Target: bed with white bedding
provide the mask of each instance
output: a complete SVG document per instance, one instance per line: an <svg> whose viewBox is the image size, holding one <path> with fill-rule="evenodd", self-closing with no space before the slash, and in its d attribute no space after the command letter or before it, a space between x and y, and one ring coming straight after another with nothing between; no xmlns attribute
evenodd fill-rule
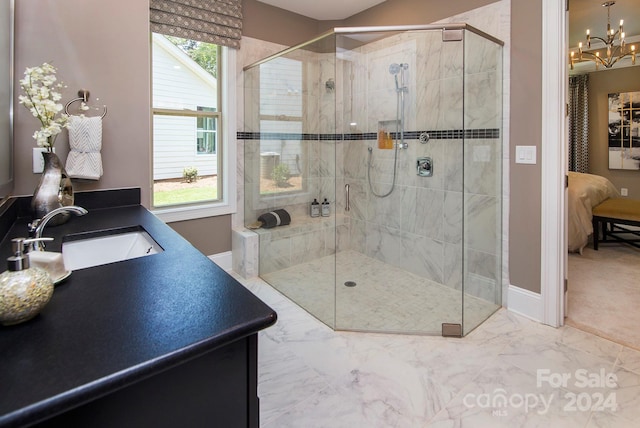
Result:
<svg viewBox="0 0 640 428"><path fill-rule="evenodd" d="M619 197L619 193L613 184L607 179L597 175L573 172L569 172L568 185L568 204L567 208L568 214L568 248L569 252L581 252L588 242L588 237L593 233L592 218L592 209L599 204L608 198Z"/></svg>

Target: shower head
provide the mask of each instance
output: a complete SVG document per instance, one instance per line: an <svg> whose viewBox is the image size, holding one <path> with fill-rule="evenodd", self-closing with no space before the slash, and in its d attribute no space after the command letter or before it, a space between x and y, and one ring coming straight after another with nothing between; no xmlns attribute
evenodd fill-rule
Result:
<svg viewBox="0 0 640 428"><path fill-rule="evenodd" d="M392 63L389 67L390 74L394 75L396 88L396 92L400 93L400 92L405 90L404 83L404 70L407 70L409 66L407 63ZM401 83L399 82L398 77L399 72L401 77Z"/></svg>
<svg viewBox="0 0 640 428"><path fill-rule="evenodd" d="M394 75L398 74L401 70L407 70L409 66L407 63L403 63L397 64L399 63L393 63L389 66L389 70L390 74Z"/></svg>

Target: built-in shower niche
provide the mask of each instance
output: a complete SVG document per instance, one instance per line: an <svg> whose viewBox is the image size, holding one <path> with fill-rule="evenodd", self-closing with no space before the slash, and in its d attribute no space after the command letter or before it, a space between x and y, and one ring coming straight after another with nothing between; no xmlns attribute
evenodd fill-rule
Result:
<svg viewBox="0 0 640 428"><path fill-rule="evenodd" d="M378 121L377 132L377 149L394 149L394 145L396 138L397 134L401 131L401 120L397 119L390 120Z"/></svg>
<svg viewBox="0 0 640 428"><path fill-rule="evenodd" d="M459 324L465 335L501 306L502 48L501 42L466 25L451 25L463 36L461 40L443 40L443 27L339 29L245 68L245 225L266 211L283 208L292 215L291 225L254 231L259 238L259 276L332 328L346 330L428 334L442 334L442 324ZM265 183L278 165L286 165L293 182L281 187ZM310 217L310 202L328 200L331 210L329 217ZM427 177L418 174L418 159L431 159L431 175Z"/></svg>

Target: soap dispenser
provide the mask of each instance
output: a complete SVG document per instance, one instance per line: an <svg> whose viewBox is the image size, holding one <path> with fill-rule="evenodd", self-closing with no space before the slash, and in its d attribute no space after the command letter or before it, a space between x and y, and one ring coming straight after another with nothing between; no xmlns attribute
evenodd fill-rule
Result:
<svg viewBox="0 0 640 428"><path fill-rule="evenodd" d="M37 267L29 267L28 244L35 241L34 239L14 238L12 242L12 251L14 255L7 259L7 270L0 275L0 324L7 325L17 324L31 319L36 316L51 299L54 289L53 281L47 272Z"/></svg>
<svg viewBox="0 0 640 428"><path fill-rule="evenodd" d="M310 211L310 216L313 217L319 217L320 215L320 205L316 198L315 200L314 198L313 202L311 202Z"/></svg>
<svg viewBox="0 0 640 428"><path fill-rule="evenodd" d="M330 215L330 204L326 197L324 200L321 205L321 216L325 217L329 217Z"/></svg>

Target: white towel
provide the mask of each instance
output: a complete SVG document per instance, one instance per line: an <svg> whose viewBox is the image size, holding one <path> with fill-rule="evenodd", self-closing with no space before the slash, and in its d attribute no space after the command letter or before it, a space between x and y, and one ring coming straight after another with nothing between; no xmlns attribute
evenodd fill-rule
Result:
<svg viewBox="0 0 640 428"><path fill-rule="evenodd" d="M100 152L102 144L102 117L69 116L69 126L68 124L70 151L67 158L65 170L71 178L78 178L94 180L98 180L103 174L102 161Z"/></svg>

